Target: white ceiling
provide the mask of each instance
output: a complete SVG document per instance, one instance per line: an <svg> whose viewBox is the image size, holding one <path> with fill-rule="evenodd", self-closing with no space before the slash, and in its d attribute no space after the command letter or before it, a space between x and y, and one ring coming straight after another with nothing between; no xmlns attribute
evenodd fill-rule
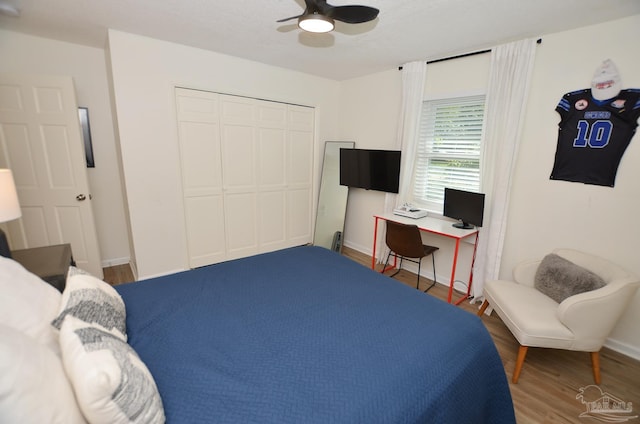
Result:
<svg viewBox="0 0 640 424"><path fill-rule="evenodd" d="M0 28L81 44L104 48L108 28L205 49L337 80L342 80L390 69L414 60L430 60L491 47L505 42L553 33L633 15L640 13L640 0L354 0L328 0L332 5L361 4L381 9L379 16L374 22L352 25L337 22L335 31L328 34L310 34L297 29L296 20L276 24L276 20L300 14L304 8L304 0L0 0L0 4L15 5L21 12L19 17L0 15Z"/></svg>

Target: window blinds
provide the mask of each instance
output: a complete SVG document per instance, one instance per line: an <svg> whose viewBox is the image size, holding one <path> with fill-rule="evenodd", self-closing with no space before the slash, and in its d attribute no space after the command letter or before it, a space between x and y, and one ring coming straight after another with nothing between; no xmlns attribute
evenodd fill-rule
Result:
<svg viewBox="0 0 640 424"><path fill-rule="evenodd" d="M415 201L426 206L430 209L441 210L444 196L444 187L456 188L471 191L480 191L480 166L482 131L484 114L484 95L473 96L429 101L423 102L418 144L416 153L413 184L413 195Z"/></svg>

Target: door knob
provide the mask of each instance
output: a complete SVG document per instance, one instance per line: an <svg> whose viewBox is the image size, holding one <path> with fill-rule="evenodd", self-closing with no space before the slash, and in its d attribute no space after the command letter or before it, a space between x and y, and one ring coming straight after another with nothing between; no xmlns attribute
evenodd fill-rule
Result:
<svg viewBox="0 0 640 424"><path fill-rule="evenodd" d="M86 200L86 196L84 194L80 194L76 196L76 200L78 201L82 201Z"/></svg>

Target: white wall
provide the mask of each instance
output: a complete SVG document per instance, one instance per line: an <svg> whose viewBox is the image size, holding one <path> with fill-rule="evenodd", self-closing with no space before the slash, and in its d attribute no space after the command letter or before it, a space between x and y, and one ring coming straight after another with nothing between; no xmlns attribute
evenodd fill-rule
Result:
<svg viewBox="0 0 640 424"><path fill-rule="evenodd" d="M342 100L341 105L341 125L340 132L342 140L355 141L355 148L376 149L396 149L397 123L401 101L401 73L397 70L392 70L351 80L341 83ZM373 243L374 214L383 211L385 193L354 188L350 188L349 192L344 234L344 245L371 254Z"/></svg>
<svg viewBox="0 0 640 424"><path fill-rule="evenodd" d="M0 72L4 72L72 76L75 85L78 105L88 107L94 154L96 167L87 170L91 192L96 225L103 266L128 263L130 255L128 242L125 216L114 134L113 121L110 108L104 50L41 38L8 31L0 30Z"/></svg>
<svg viewBox="0 0 640 424"><path fill-rule="evenodd" d="M535 66L514 183L501 270L501 278L509 278L515 264L525 259L538 258L556 247L574 247L603 256L640 275L640 263L636 241L640 239L640 226L637 221L640 199L638 188L640 177L640 137L636 134L623 159L619 169L615 189L549 180L555 152L559 116L554 110L563 93L589 87L593 72L603 60L610 58L618 65L625 88L640 88L640 60L634 40L640 39L640 14L624 19L556 34L544 35L542 44L537 47ZM394 146L397 112L392 108L399 107L401 92L400 72L395 70L342 82L344 105L342 132L345 137L356 141L358 147L389 148ZM345 233L345 245L370 254L373 241L373 214L383 210L384 194L353 189L350 194ZM640 334L635 323L640 322L640 296L639 292L607 343L609 347L640 359ZM448 87L459 85L461 93L471 88L459 72L459 59L431 65L428 69L426 90L433 94L449 91ZM446 245L437 255L438 278L445 273L452 262ZM467 70L479 74L485 74L487 62L468 64ZM381 103L389 103L386 117L380 113ZM468 269L468 264L460 264L458 274L464 277L460 269Z"/></svg>
<svg viewBox="0 0 640 424"><path fill-rule="evenodd" d="M316 107L316 132L314 208L317 198L322 150L325 140L338 140L338 112L340 87L337 82L220 54L116 31L109 30L109 50L122 159L131 225L131 233L138 275L141 279L187 269L186 246L182 200L173 86L179 86Z"/></svg>
<svg viewBox="0 0 640 424"><path fill-rule="evenodd" d="M545 36L537 49L532 84L514 182L501 271L501 277L510 277L513 266L521 260L539 257L556 247L572 247L600 255L617 263L640 275L640 263L637 242L640 238L640 226L637 222L640 203L638 184L640 180L640 136L635 135L620 164L614 188L550 180L556 146L559 116L554 110L563 93L589 87L593 73L604 59L613 59L620 72L624 88L640 88L640 58L636 42L640 37L640 14L621 20ZM640 332L636 324L640 321L640 292L611 336L608 345L640 358Z"/></svg>

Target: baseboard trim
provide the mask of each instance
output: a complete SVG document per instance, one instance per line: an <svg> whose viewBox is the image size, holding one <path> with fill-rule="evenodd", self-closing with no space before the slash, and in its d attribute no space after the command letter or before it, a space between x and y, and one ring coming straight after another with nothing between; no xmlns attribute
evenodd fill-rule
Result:
<svg viewBox="0 0 640 424"><path fill-rule="evenodd" d="M367 248L353 243L347 242L345 241L343 245L349 248L370 256L372 255L372 252L371 247Z"/></svg>
<svg viewBox="0 0 640 424"><path fill-rule="evenodd" d="M104 260L101 262L103 268L114 266L129 264L130 262L130 257L122 257L124 258L119 258Z"/></svg>
<svg viewBox="0 0 640 424"><path fill-rule="evenodd" d="M640 361L640 348L628 344L614 339L607 339L604 344L604 346L612 350L634 359Z"/></svg>

